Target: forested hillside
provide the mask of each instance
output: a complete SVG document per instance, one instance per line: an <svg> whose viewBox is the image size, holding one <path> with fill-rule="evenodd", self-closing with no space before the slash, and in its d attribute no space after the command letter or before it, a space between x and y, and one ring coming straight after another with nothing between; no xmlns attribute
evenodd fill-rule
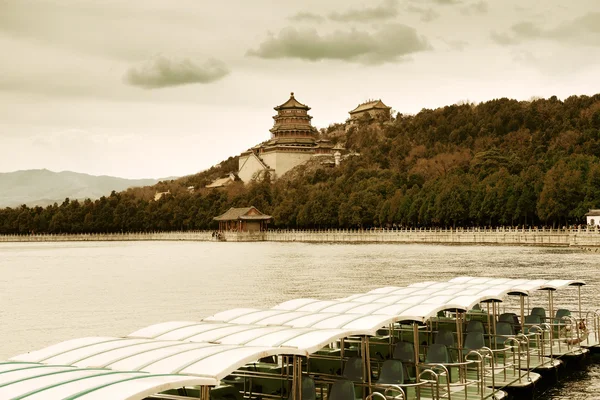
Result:
<svg viewBox="0 0 600 400"><path fill-rule="evenodd" d="M425 109L413 116L399 114L390 122L366 120L340 137L339 123L321 131L323 135L345 142L346 147L361 154L346 159L339 168L311 166L297 168L292 175L273 183L266 181L247 186L237 183L224 189L201 189L190 193L185 188L191 185L202 187L212 179L235 169L238 162L235 157L204 173L142 189L129 190L93 201L69 201L48 207L0 209L0 233L55 232L95 232L206 229L214 227L212 218L233 206L253 205L274 216L273 228L332 228L388 226L444 226L552 225L581 224L589 208L600 208L600 94L593 96L573 96L563 101L555 97L527 102L507 99L498 99L479 104L459 104L433 110ZM155 191L171 190L172 194L156 202L151 199Z"/></svg>

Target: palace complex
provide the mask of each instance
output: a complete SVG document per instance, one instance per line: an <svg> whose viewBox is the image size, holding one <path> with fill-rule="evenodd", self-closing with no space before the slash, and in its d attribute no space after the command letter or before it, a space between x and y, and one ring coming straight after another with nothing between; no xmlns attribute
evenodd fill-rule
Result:
<svg viewBox="0 0 600 400"><path fill-rule="evenodd" d="M237 175L245 184L254 180L260 180L268 173L271 179L276 179L295 167L317 157L321 163L333 166L339 164L345 149L341 144L334 146L328 139L320 139L317 130L311 124L312 117L308 114L310 107L299 102L292 92L290 98L284 103L274 108L277 113L273 118L274 124L271 130L271 139L256 146L242 153L239 157L239 166ZM380 99L361 104L349 113L348 126L358 122L361 117L368 114L372 117L382 116L389 119L391 107L386 106Z"/></svg>
<svg viewBox="0 0 600 400"><path fill-rule="evenodd" d="M313 157L320 155L328 155L333 157L334 147L330 140L319 139L317 130L311 124L312 117L307 113L311 108L296 100L292 92L288 101L274 108L278 112L274 117L274 125L271 131L271 139L244 152L240 155L238 176L245 183L261 178L267 171L274 180L295 167L305 163Z"/></svg>

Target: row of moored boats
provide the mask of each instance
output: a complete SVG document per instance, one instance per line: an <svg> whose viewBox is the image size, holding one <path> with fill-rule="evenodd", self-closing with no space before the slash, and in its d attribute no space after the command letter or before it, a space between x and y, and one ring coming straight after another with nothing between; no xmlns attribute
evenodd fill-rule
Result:
<svg viewBox="0 0 600 400"><path fill-rule="evenodd" d="M221 400L268 399L310 400L501 399L515 392L519 397L529 396L545 376L554 376L564 363L577 362L598 348L600 316L596 311L582 310L581 299L583 281L459 277L446 282L421 282L402 287L385 287L335 300L294 299L267 309L239 308L225 311L197 321L174 321L149 326L124 337L89 337L74 339L14 357L0 364L0 399L84 400L185 399ZM577 309L562 308L563 298L577 299Z"/></svg>

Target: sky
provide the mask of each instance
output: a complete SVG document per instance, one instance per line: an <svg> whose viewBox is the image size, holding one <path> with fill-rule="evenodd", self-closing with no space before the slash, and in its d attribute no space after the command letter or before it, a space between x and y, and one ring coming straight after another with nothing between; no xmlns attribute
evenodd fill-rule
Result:
<svg viewBox="0 0 600 400"><path fill-rule="evenodd" d="M380 98L395 111L407 114L464 101L477 102L503 97L527 100L538 97L600 94L600 3L596 0L380 0L235 0L218 2L203 0L0 0L0 172L43 168L131 178L156 178L188 175L202 171L269 138L274 107L286 101L292 91L298 100L310 106L316 128L347 120L348 111L367 100Z"/></svg>

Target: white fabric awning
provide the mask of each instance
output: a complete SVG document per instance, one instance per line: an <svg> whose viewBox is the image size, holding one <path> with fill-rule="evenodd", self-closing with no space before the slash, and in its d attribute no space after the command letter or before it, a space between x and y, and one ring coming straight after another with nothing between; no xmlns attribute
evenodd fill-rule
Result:
<svg viewBox="0 0 600 400"><path fill-rule="evenodd" d="M127 337L134 338L145 338L159 340L174 340L192 342L206 342L222 344L252 346L281 347L281 354L287 354L284 348L294 348L295 350L288 354L297 354L296 349L302 352L302 355L309 355L338 340L349 336L374 334L373 330L316 329L312 328L294 328L286 326L269 326L225 323L206 321L195 322L183 321L170 322L152 325L132 333Z"/></svg>
<svg viewBox="0 0 600 400"><path fill-rule="evenodd" d="M26 398L28 400L107 400L141 400L150 395L185 386L191 386L212 384L212 380L202 377L166 374L151 374L142 372L126 371L112 371L107 369L91 368L87 369L64 366L44 365L35 363L5 362L0 364L0 399Z"/></svg>
<svg viewBox="0 0 600 400"><path fill-rule="evenodd" d="M365 332L361 334L374 334L376 330L391 323L395 322L395 316L388 314L379 314L335 313L292 311L273 309L261 309L239 308L221 312L206 318L202 321L212 321L225 322L235 324L244 324L284 326L299 328L334 329L339 329Z"/></svg>
<svg viewBox="0 0 600 400"><path fill-rule="evenodd" d="M205 378L204 385L217 385L219 381L232 372L249 363L268 356L283 354L305 355L305 351L295 348L279 348L263 346L246 346L146 339L103 337L87 337L62 342L37 351L33 351L11 358L11 361L32 362L56 365L73 366L83 368L100 368L121 371L133 371L157 374L179 374L199 376Z"/></svg>
<svg viewBox="0 0 600 400"><path fill-rule="evenodd" d="M484 285L489 287L494 286L508 286L519 289L528 290L556 290L571 286L582 286L586 284L585 281L579 280L547 280L539 279L535 280L502 278L474 277L463 276L461 277L453 278L448 282L466 285Z"/></svg>
<svg viewBox="0 0 600 400"><path fill-rule="evenodd" d="M356 314L386 315L390 316L389 323L398 322L415 322L424 323L430 318L437 315L439 311L460 309L461 310L465 309L464 305L458 302L456 303L446 301L438 302L446 299L437 299L425 298L420 301L412 298L405 303L389 303L385 301L378 302L340 301L335 302L312 299L297 299L282 303L274 307L274 309L281 310L295 311L309 309L319 309L322 311L334 311Z"/></svg>

